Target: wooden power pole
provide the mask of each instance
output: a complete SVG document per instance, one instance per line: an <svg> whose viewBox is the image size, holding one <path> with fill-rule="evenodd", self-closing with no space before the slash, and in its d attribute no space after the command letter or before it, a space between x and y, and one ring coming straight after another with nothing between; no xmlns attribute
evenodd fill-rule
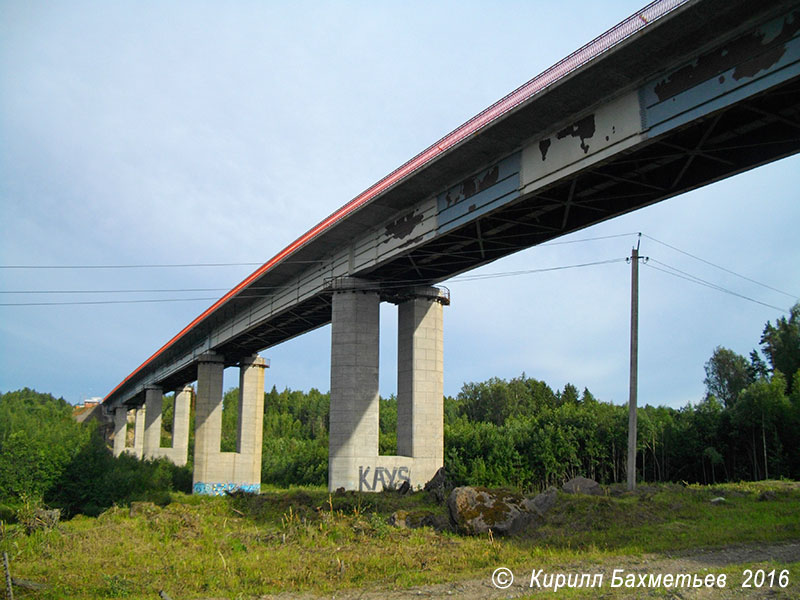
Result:
<svg viewBox="0 0 800 600"><path fill-rule="evenodd" d="M629 395L628 442L627 463L627 490L634 491L636 484L637 427L637 398L638 376L638 286L639 242L636 248L632 248L631 263L631 316L630 339L630 372Z"/></svg>

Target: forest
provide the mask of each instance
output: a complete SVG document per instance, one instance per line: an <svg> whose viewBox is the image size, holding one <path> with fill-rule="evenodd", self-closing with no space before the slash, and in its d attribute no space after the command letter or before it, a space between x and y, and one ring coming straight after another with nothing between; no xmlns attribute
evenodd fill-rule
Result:
<svg viewBox="0 0 800 600"><path fill-rule="evenodd" d="M717 347L705 365L706 397L682 408L644 406L638 409L638 478L644 481L681 481L696 483L787 478L800 479L800 318L800 304L796 304L787 316L765 324L758 348L745 357L723 347ZM627 407L605 402L570 384L556 391L543 382L523 374L509 381L495 378L482 382L465 384L456 397L445 397L445 468L455 484L513 487L532 492L581 474L606 484L624 481L627 432ZM129 456L113 457L95 426L78 425L71 417L71 406L63 400L27 389L0 395L0 504L12 505L31 498L75 513L96 514L110 505L146 495L190 489L193 437L190 433L189 467L177 468L164 460L143 462ZM262 482L279 486L327 484L329 394L314 389L304 391L273 389L265 393ZM397 401L393 396L380 401L380 453L393 454L396 449ZM238 390L232 389L224 395L222 451L235 449ZM165 440L170 438L172 396L165 396Z"/></svg>

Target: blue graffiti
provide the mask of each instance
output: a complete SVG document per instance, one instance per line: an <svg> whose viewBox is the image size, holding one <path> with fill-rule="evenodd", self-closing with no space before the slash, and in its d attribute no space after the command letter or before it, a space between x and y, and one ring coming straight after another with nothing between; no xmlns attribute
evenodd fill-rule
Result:
<svg viewBox="0 0 800 600"><path fill-rule="evenodd" d="M193 494L214 495L224 495L225 493L239 491L256 494L260 493L260 484L217 483L210 483L196 482L193 487Z"/></svg>

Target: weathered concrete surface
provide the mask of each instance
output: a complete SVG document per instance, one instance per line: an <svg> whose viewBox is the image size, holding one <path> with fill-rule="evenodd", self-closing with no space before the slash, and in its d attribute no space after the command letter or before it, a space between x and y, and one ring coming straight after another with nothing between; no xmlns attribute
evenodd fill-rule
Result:
<svg viewBox="0 0 800 600"><path fill-rule="evenodd" d="M173 434L171 447L161 447L161 438L163 422L163 396L161 388L154 386L149 386L145 393L145 425L143 459L166 458L178 466L184 466L188 460L189 413L192 387L186 386L175 393L173 416Z"/></svg>
<svg viewBox="0 0 800 600"><path fill-rule="evenodd" d="M425 485L443 464L443 441L444 437L443 412L443 308L438 299L438 289L426 288L427 295L418 295L398 305L398 386L397 449L398 455L414 457L409 483L415 488Z"/></svg>
<svg viewBox="0 0 800 600"><path fill-rule="evenodd" d="M194 493L207 494L221 494L227 491L242 490L257 493L260 489L263 411L264 374L265 362L261 357L254 356L242 361L240 365L240 423L237 444L238 452L224 452L220 451L222 419L222 382L224 366L223 357L210 351L202 356L198 368L193 486Z"/></svg>
<svg viewBox="0 0 800 600"><path fill-rule="evenodd" d="M425 287L396 291L398 305L398 456L379 456L379 293L370 282L356 279L345 279L337 283L332 302L331 391L329 453L329 490L381 491L386 488L395 489L407 483L411 488L421 488L443 464L443 363L442 298L437 288Z"/></svg>
<svg viewBox="0 0 800 600"><path fill-rule="evenodd" d="M190 420L190 407L193 390L192 386L184 386L183 388L175 392L174 404L174 408L172 448L168 455L172 461L178 466L184 466L188 461L188 451Z"/></svg>
<svg viewBox="0 0 800 600"><path fill-rule="evenodd" d="M374 291L359 291L355 289L334 292L332 300L331 356L331 393L329 443L329 491L343 487L348 490L359 490L359 469L374 469L378 454L379 422L379 294Z"/></svg>
<svg viewBox="0 0 800 600"><path fill-rule="evenodd" d="M114 430L113 451L114 457L119 456L125 451L127 431L127 407L118 407L114 413Z"/></svg>
<svg viewBox="0 0 800 600"><path fill-rule="evenodd" d="M162 389L157 386L147 386L145 390L145 419L143 449L143 459L151 459L160 457L161 436L163 407L163 396Z"/></svg>
<svg viewBox="0 0 800 600"><path fill-rule="evenodd" d="M135 409L134 410L134 443L132 448L128 448L128 451L141 460L143 456L144 444L145 418L146 409L144 405Z"/></svg>

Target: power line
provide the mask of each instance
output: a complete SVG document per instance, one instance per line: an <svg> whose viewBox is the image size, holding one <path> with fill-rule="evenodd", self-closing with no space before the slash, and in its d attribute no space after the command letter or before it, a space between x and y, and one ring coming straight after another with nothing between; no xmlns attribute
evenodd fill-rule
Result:
<svg viewBox="0 0 800 600"><path fill-rule="evenodd" d="M178 298L156 299L122 300L81 301L51 302L10 303L0 303L0 306L53 306L76 305L95 305L118 304L149 303L181 302L188 301L210 301L217 300L217 297L208 297L206 298Z"/></svg>
<svg viewBox="0 0 800 600"><path fill-rule="evenodd" d="M199 298L170 298L154 299L75 301L0 303L0 306L42 306L87 305L122 304L191 301L208 301L219 300L215 297L203 297ZM492 273L469 276L461 276L448 281L447 283L472 281L486 279L517 276L608 264L625 261L625 257L608 260L519 271ZM162 292L215 291L228 291L224 288L204 288L188 289L168 290L103 290L87 291L76 290L62 291L42 291L38 293L113 293ZM415 280L393 280L389 281L377 282L373 285L365 282L363 289L377 289L385 290L400 287L405 287L416 282ZM248 293L247 292L278 289L274 287L261 287L255 286L231 299L236 300L264 297L268 294ZM21 291L3 293L27 293ZM356 285L355 289L362 289Z"/></svg>
<svg viewBox="0 0 800 600"><path fill-rule="evenodd" d="M76 269L74 270L125 269L168 268L196 268L243 266L262 266L264 262L231 262L229 263L186 263L164 264L131 264L109 265L0 265L0 269L17 270L29 269L34 270L57 270ZM618 234L573 240L545 242L539 246L544 246L579 243L637 235L636 232ZM324 260L284 260L279 264L321 264L327 262Z"/></svg>
<svg viewBox="0 0 800 600"><path fill-rule="evenodd" d="M516 271L462 276L454 278L450 280L444 280L448 283L454 283L480 280L540 273L593 266L623 262L627 260L626 258L617 258L607 260L553 267Z"/></svg>
<svg viewBox="0 0 800 600"><path fill-rule="evenodd" d="M685 272L664 263L651 258L645 265L653 269L684 280L706 287L752 302L760 305L778 310L782 312L788 312L788 309L763 302L728 289ZM667 268L661 268L650 263L657 263Z"/></svg>
<svg viewBox="0 0 800 600"><path fill-rule="evenodd" d="M551 241L540 244L540 246L547 246L569 244L585 242L627 237L637 235L643 235L639 232L630 232L626 233L578 239L576 240L556 241Z"/></svg>
<svg viewBox="0 0 800 600"><path fill-rule="evenodd" d="M800 297L800 295L795 295L776 288L753 279L721 266L690 253L645 234L640 234L655 242L687 256L728 273L765 288L787 296L793 299Z"/></svg>
<svg viewBox="0 0 800 600"><path fill-rule="evenodd" d="M225 292L229 288L169 288L165 289L116 289L94 290L18 290L6 291L0 290L0 294L104 294ZM518 276L609 264L625 261L626 257L606 260L544 268L458 276L445 282L449 284ZM554 245L579 243L641 235L657 243L709 265L763 287L794 298L791 294L725 268L648 235L635 232L624 233L573 240L548 242L541 245ZM94 265L26 266L22 265L0 266L7 269L102 269L208 267L261 265L261 263L187 263L183 264L139 265ZM120 300L101 300L1 303L0 306L50 306L154 303L219 300L217 297L197 297L193 298L163 298ZM771 308L784 311L785 309L749 297L700 278L659 261L652 260L666 268L649 265L655 270ZM261 293L279 289L279 286L251 286L230 300L241 300L264 297L269 294ZM373 284L365 283L365 289L388 289L407 286L418 282L412 279L402 280L397 279ZM285 261L289 262L318 263L325 261Z"/></svg>
<svg viewBox="0 0 800 600"><path fill-rule="evenodd" d="M112 265L0 265L0 269L17 270L31 269L32 270L65 270L69 269L80 270L123 269L174 268L189 268L220 267L243 266L262 266L264 262L233 262L229 263L188 263L166 264L134 264ZM279 264L321 264L328 261L323 260L283 260Z"/></svg>
<svg viewBox="0 0 800 600"><path fill-rule="evenodd" d="M172 289L122 289L100 290L16 290L8 291L0 290L0 294L108 294L131 293L168 293L207 292L228 291L229 288L174 288Z"/></svg>

